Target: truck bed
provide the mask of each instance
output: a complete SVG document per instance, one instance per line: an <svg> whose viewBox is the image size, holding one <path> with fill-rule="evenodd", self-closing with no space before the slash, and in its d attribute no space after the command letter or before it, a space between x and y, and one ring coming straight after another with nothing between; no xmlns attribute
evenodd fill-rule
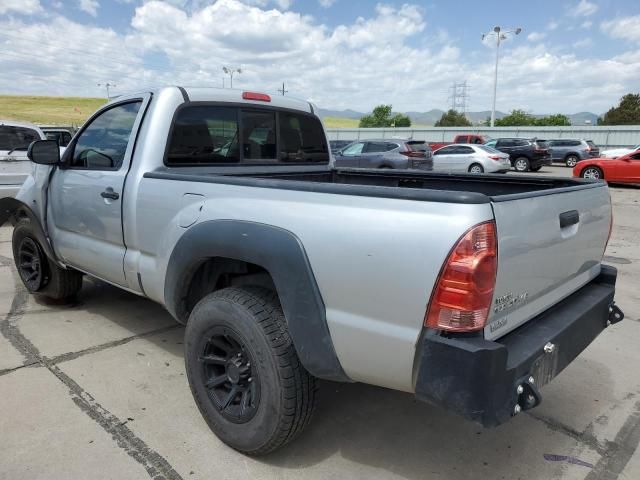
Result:
<svg viewBox="0 0 640 480"><path fill-rule="evenodd" d="M484 203L506 201L604 186L602 182L552 177L543 178L517 175L489 174L484 175L450 174L379 170L345 169L314 171L247 172L238 174L237 170L214 172L210 169L192 168L163 168L143 175L148 178L240 185L264 188L269 188L339 194L456 203Z"/></svg>

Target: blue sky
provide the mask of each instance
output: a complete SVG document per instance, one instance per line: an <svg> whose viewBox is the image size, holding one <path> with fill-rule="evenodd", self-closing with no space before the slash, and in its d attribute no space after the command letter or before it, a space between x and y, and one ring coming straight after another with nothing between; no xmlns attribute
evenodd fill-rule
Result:
<svg viewBox="0 0 640 480"><path fill-rule="evenodd" d="M369 110L378 103L394 103L394 109L419 111L447 107L448 90L453 82L466 80L470 85L469 109L476 111L490 108L495 46L479 37L495 25L524 28L520 36L511 36L501 47L498 109L524 108L535 113L605 111L625 93L640 90L640 4L637 0L491 1L449 1L245 0L1 0L0 5L0 92L100 96L99 83L116 83L115 93L165 83L222 86L224 65L240 66L244 72L233 80L237 87L274 91L284 80L291 94L310 99L327 108Z"/></svg>

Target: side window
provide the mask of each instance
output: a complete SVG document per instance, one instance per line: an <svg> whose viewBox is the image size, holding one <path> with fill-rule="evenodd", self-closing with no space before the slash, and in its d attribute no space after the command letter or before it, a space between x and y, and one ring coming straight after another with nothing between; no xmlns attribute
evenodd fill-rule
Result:
<svg viewBox="0 0 640 480"><path fill-rule="evenodd" d="M472 154L476 152L472 149L474 148L463 146L459 146L457 149L456 153L459 154Z"/></svg>
<svg viewBox="0 0 640 480"><path fill-rule="evenodd" d="M510 139L502 139L497 141L496 147L500 148L501 147L511 147L515 145L514 141Z"/></svg>
<svg viewBox="0 0 640 480"><path fill-rule="evenodd" d="M446 155L450 154L455 153L456 147L444 147L434 152L434 155Z"/></svg>
<svg viewBox="0 0 640 480"><path fill-rule="evenodd" d="M276 117L275 112L243 110L241 112L242 138L243 160L276 160Z"/></svg>
<svg viewBox="0 0 640 480"><path fill-rule="evenodd" d="M521 146L525 146L529 145L529 140L519 139L514 141L514 145L519 147Z"/></svg>
<svg viewBox="0 0 640 480"><path fill-rule="evenodd" d="M631 157L632 160L640 160L640 153L635 153L637 154L633 154Z"/></svg>
<svg viewBox="0 0 640 480"><path fill-rule="evenodd" d="M383 151L391 151L398 148L399 146L398 144L392 143L386 143L385 146L385 150Z"/></svg>
<svg viewBox="0 0 640 480"><path fill-rule="evenodd" d="M62 141L60 145L61 146L66 147L69 143L70 142L72 137L70 133L68 132L63 132L62 135Z"/></svg>
<svg viewBox="0 0 640 480"><path fill-rule="evenodd" d="M470 141L470 143L478 145L483 144L483 142L482 138L478 137L475 137L471 143Z"/></svg>
<svg viewBox="0 0 640 480"><path fill-rule="evenodd" d="M351 145L347 147L342 151L343 155L358 155L362 153L365 144L363 142L359 142Z"/></svg>
<svg viewBox="0 0 640 480"><path fill-rule="evenodd" d="M238 124L238 110L234 108L203 106L189 106L178 111L171 134L167 156L167 163L171 165L185 165L231 163L239 163Z"/></svg>
<svg viewBox="0 0 640 480"><path fill-rule="evenodd" d="M324 133L321 123L318 119L309 115L305 115L291 112L280 112L279 117L280 139L280 160L287 162L329 162L329 156Z"/></svg>
<svg viewBox="0 0 640 480"><path fill-rule="evenodd" d="M110 170L119 169L123 162L127 147L140 106L142 102L138 101L116 106L103 112L90 123L77 139L70 165L71 168L98 170Z"/></svg>
<svg viewBox="0 0 640 480"><path fill-rule="evenodd" d="M367 153L379 153L384 152L389 150L390 149L386 147L390 144L387 143L379 142L367 142L365 146L364 152Z"/></svg>
<svg viewBox="0 0 640 480"><path fill-rule="evenodd" d="M460 135L462 136L457 136L455 140L457 144L458 143L468 143L469 139L469 137L465 135Z"/></svg>

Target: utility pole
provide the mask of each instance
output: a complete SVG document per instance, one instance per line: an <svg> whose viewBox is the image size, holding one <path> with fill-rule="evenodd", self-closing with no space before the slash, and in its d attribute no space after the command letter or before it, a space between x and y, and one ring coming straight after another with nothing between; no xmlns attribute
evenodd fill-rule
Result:
<svg viewBox="0 0 640 480"><path fill-rule="evenodd" d="M98 87L103 86L107 87L106 88L107 100L110 100L110 87L115 87L118 85L107 82L108 83L103 84L99 83L97 85Z"/></svg>
<svg viewBox="0 0 640 480"><path fill-rule="evenodd" d="M289 91L285 89L285 84L283 81L282 86L282 88L278 90L283 96Z"/></svg>
<svg viewBox="0 0 640 480"><path fill-rule="evenodd" d="M239 74L243 73L242 72L241 68L230 67L224 66L222 71L230 76L230 88L233 88L233 76L235 73Z"/></svg>
<svg viewBox="0 0 640 480"><path fill-rule="evenodd" d="M507 39L509 34L519 35L523 29L519 27L512 30L503 30L500 26L496 26L492 31L482 35L482 40L490 36L496 36L496 55L494 75L493 96L491 120L491 127L495 127L495 115L496 105L497 87L498 73L499 53L499 49L502 41Z"/></svg>

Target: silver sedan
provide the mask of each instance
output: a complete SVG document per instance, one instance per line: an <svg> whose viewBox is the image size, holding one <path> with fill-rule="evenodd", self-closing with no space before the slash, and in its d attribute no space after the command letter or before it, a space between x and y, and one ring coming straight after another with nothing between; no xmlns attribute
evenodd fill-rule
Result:
<svg viewBox="0 0 640 480"><path fill-rule="evenodd" d="M436 150L433 154L433 171L451 172L488 173L500 173L507 172L511 167L509 155L485 145L461 144L451 144Z"/></svg>

